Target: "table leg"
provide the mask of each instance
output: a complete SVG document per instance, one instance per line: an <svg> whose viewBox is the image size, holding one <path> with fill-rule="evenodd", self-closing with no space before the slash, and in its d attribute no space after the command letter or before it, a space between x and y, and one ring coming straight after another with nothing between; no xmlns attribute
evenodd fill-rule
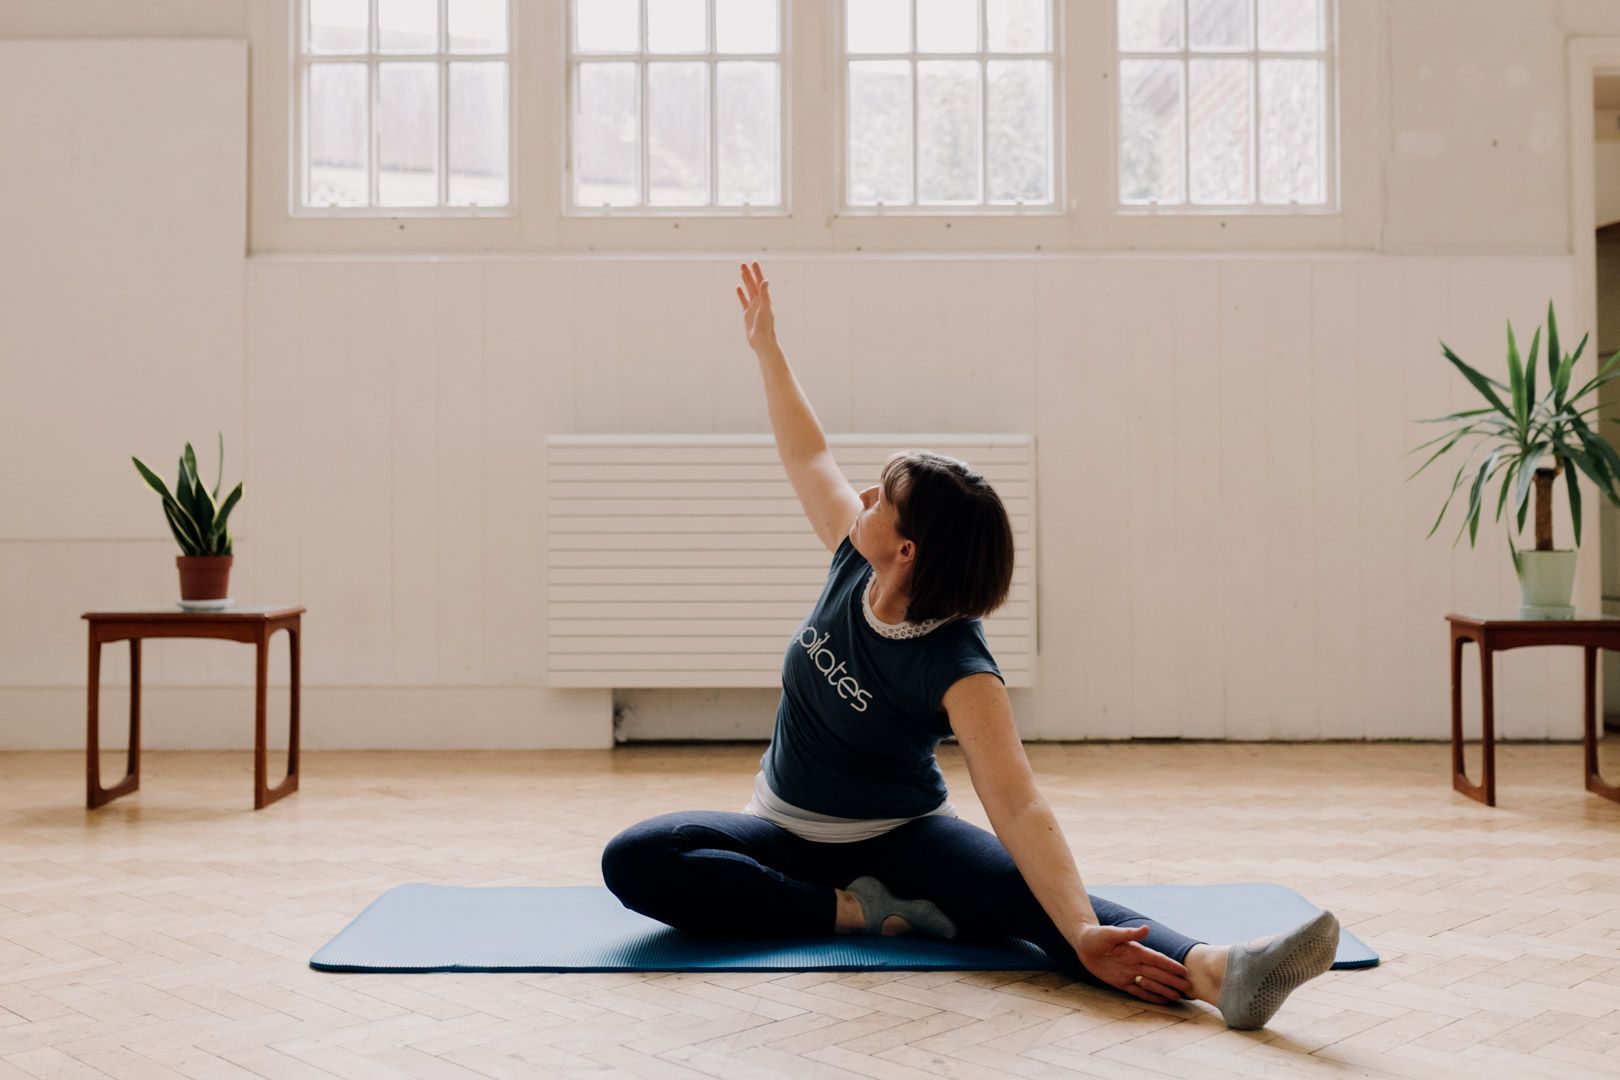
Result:
<svg viewBox="0 0 1620 1080"><path fill-rule="evenodd" d="M1597 722L1596 695L1596 666L1598 647L1589 645L1585 647L1584 690L1584 734L1585 782L1586 790L1607 799L1620 802L1620 785L1612 785L1605 782L1599 770L1597 748L1599 733Z"/></svg>
<svg viewBox="0 0 1620 1080"><path fill-rule="evenodd" d="M1494 762L1492 732L1492 707L1490 670L1488 655L1481 642L1460 631L1453 631L1451 647L1451 687L1452 781L1454 790L1487 805L1494 805ZM1464 645L1472 640L1479 652L1484 675L1485 693L1484 702L1483 783L1474 783L1469 780L1465 769L1462 697L1462 662Z"/></svg>
<svg viewBox="0 0 1620 1080"><path fill-rule="evenodd" d="M255 758L255 809L261 809L298 789L299 699L299 642L297 632L291 627L287 627L290 649L290 717L287 774L278 786L271 788L266 783L267 762L266 727L268 658L271 633L263 634L257 643L256 701L255 730L256 739Z"/></svg>
<svg viewBox="0 0 1620 1080"><path fill-rule="evenodd" d="M96 641L92 629L88 658L88 679L86 807L91 810L139 788L139 718L140 662L139 639L131 638L131 689L130 726L126 776L112 787L102 788L100 781L99 707L101 642Z"/></svg>
<svg viewBox="0 0 1620 1080"><path fill-rule="evenodd" d="M1492 655L1487 639L1482 639L1479 644L1482 679L1482 782L1485 805L1495 806L1494 722L1494 685Z"/></svg>

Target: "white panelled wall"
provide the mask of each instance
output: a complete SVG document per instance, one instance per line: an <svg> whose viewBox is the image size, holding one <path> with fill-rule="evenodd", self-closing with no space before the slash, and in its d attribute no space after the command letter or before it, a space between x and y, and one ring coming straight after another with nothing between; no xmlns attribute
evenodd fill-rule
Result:
<svg viewBox="0 0 1620 1080"><path fill-rule="evenodd" d="M1501 529L1483 528L1478 549L1423 537L1450 481L1437 467L1406 483L1425 426L1410 421L1468 405L1467 388L1438 354L1437 338L1483 363L1497 355L1501 311L1535 317L1548 296L1569 303L1569 261L1554 257L949 258L780 256L767 260L786 351L828 431L1031 431L1037 439L1040 643L1036 687L1014 693L1022 731L1030 738L1216 737L1220 738L1443 737L1447 722L1446 611L1509 608L1516 589ZM247 601L305 603L306 740L311 747L584 745L609 741L609 692L546 690L542 441L549 432L761 431L766 420L756 363L740 341L730 258L365 260L271 257L248 261L246 477L234 593ZM88 563L53 545L7 544L7 596L7 639L1 692L10 746L71 747L83 736L83 606L169 598L174 574L153 495L119 511L122 556ZM249 737L248 657L221 643L164 643L150 651L149 745L239 746ZM1507 737L1574 736L1578 719L1578 653L1540 650L1500 658L1499 724ZM112 454L81 465L101 492L136 482ZM750 692L732 731L767 733L770 714ZM1585 603L1596 600L1596 543L1584 548L1578 588ZM643 717L674 691L638 691L635 711Z"/></svg>

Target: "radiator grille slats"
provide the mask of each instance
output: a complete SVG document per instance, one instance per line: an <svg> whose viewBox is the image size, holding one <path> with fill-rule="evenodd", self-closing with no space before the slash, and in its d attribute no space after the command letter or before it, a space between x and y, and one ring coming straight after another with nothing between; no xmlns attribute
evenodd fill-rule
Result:
<svg viewBox="0 0 1620 1080"><path fill-rule="evenodd" d="M787 640L818 597L830 558L803 514L769 435L587 436L553 435L546 440L549 679L553 687L768 687L778 685ZM998 489L1013 525L1017 563L1009 602L984 621L985 635L1010 686L1031 686L1036 648L1033 439L1027 435L830 435L833 454L857 490L876 482L881 463L896 449L921 446L968 461Z"/></svg>

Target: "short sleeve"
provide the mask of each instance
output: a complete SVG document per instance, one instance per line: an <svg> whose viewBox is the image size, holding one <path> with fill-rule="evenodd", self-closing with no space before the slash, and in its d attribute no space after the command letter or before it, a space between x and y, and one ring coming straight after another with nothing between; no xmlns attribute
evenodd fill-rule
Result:
<svg viewBox="0 0 1620 1080"><path fill-rule="evenodd" d="M934 710L943 709L943 698L952 685L964 677L979 673L991 673L1005 684L1005 679L988 647L979 620L975 619L966 625L945 648L935 655L926 667L925 680L925 693Z"/></svg>

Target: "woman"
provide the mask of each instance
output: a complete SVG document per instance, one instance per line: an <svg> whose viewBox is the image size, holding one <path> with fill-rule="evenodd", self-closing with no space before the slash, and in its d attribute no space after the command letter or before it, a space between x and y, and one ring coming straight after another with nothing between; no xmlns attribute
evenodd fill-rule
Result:
<svg viewBox="0 0 1620 1080"><path fill-rule="evenodd" d="M738 290L746 336L761 365L779 457L815 531L834 558L819 602L788 643L775 731L754 781L754 796L742 812L686 811L663 814L627 828L608 843L601 863L606 884L627 907L692 933L753 936L921 933L960 939L1024 938L1038 945L1066 973L1161 1005L1190 996L1215 1005L1231 1027L1261 1027L1296 986L1328 969L1335 953L1339 925L1328 911L1276 937L1228 947L1198 942L1122 906L1087 894L1052 811L1038 791L979 620L1006 600L1013 572L1013 536L1003 505L984 477L953 458L921 451L897 453L883 467L880 483L857 494L834 463L822 431L776 341L769 286L757 263L743 266ZM940 738L954 733L995 834L957 818L933 754Z"/></svg>

